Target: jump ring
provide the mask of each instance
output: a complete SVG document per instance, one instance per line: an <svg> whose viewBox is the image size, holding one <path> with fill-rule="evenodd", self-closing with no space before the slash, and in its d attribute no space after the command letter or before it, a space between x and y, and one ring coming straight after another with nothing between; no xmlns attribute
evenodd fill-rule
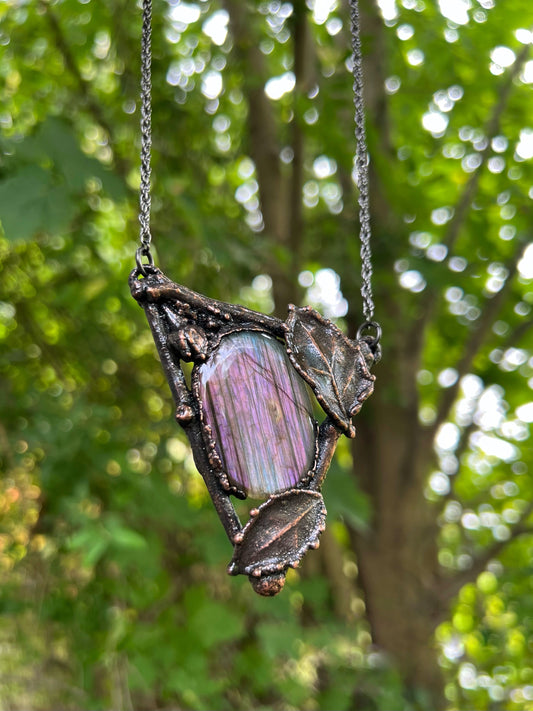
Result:
<svg viewBox="0 0 533 711"><path fill-rule="evenodd" d="M153 256L152 256L149 245L143 245L137 249L135 254L136 264L141 274L145 277L147 276L147 271L146 273L145 267L152 267L154 264ZM143 264L142 260L144 256L148 260L147 264Z"/></svg>
<svg viewBox="0 0 533 711"><path fill-rule="evenodd" d="M365 321L359 328L357 332L357 340L363 340L367 341L370 347L374 348L378 345L382 335L382 330L380 324L374 321ZM369 330L373 330L375 333L375 335L363 335L365 331Z"/></svg>

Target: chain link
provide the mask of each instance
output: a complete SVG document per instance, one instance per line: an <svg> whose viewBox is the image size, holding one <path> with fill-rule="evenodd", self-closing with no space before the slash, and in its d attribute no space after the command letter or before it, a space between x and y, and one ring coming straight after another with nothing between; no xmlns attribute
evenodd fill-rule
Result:
<svg viewBox="0 0 533 711"><path fill-rule="evenodd" d="M363 312L366 320L359 331L371 330L375 333L374 337L366 336L377 345L381 332L380 326L373 321L374 305L372 290L372 258L370 242L371 236L369 194L368 154L366 142L363 84L363 71L358 0L350 0L350 11L353 60L353 91L355 112L356 164L360 226L361 258L361 292L363 303ZM139 205L140 239L141 245L136 252L136 264L141 273L146 276L145 266L153 266L153 259L150 249L152 239L150 227L151 192L151 116L152 112L151 97L151 44L152 0L143 0L142 11L141 66L141 156ZM143 258L148 259L148 265L142 263Z"/></svg>
<svg viewBox="0 0 533 711"><path fill-rule="evenodd" d="M152 106L151 101L151 61L152 57L151 44L152 0L143 0L142 11L141 64L141 118L140 122L141 136L141 152L139 206L140 239L141 245L136 252L136 260L137 266L141 273L146 276L145 266L142 262L143 257L147 258L149 266L153 265L153 259L150 248L152 238L150 227L151 195L151 148L152 144L151 125Z"/></svg>
<svg viewBox="0 0 533 711"><path fill-rule="evenodd" d="M358 0L350 0L350 9L351 31L353 58L353 94L355 113L356 159L355 163L357 184L359 192L358 199L359 206L361 257L361 292L363 303L363 312L368 326L373 327L376 332L376 340L379 340L380 331L373 322L374 306L372 291L372 258L370 242L371 238L369 191L368 154L366 142L365 119L363 88L364 83L360 29L359 7Z"/></svg>

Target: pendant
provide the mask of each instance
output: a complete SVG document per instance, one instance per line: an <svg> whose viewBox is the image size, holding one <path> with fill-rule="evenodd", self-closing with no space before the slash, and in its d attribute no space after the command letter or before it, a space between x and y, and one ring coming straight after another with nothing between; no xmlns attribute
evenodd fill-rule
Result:
<svg viewBox="0 0 533 711"><path fill-rule="evenodd" d="M325 528L326 510L320 490L340 435L355 436L352 418L373 390L375 377L369 369L380 358L378 337L360 336L352 342L334 324L309 307L290 306L286 322L246 308L210 299L172 282L158 269L148 264L132 272L129 281L131 293L145 311L176 406L176 419L188 436L197 469L202 475L219 517L234 550L228 573L248 575L255 592L270 597L282 589L288 567L296 567L308 549L318 547L320 534ZM248 522L242 526L230 497L265 499L258 507L252 508ZM309 386L326 414L320 426L315 421ZM181 363L194 363L189 387Z"/></svg>

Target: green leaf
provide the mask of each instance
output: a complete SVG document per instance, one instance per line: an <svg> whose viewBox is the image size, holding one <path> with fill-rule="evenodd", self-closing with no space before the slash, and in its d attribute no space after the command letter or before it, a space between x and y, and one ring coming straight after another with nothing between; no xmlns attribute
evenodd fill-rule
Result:
<svg viewBox="0 0 533 711"><path fill-rule="evenodd" d="M207 597L204 589L193 588L187 592L185 604L189 613L187 626L190 633L195 639L197 644L207 649L240 637L244 630L244 620L242 615L232 610L230 605L218 602Z"/></svg>
<svg viewBox="0 0 533 711"><path fill-rule="evenodd" d="M358 486L353 474L340 466L334 458L324 488L329 518L341 518L358 531L363 532L368 531L368 523L370 516L370 503L368 499Z"/></svg>
<svg viewBox="0 0 533 711"><path fill-rule="evenodd" d="M300 635L300 630L296 624L289 622L282 624L272 621L267 621L257 626L256 632L262 648L267 656L271 658L275 658L281 656L285 658L294 656L294 649L293 645Z"/></svg>
<svg viewBox="0 0 533 711"><path fill-rule="evenodd" d="M72 550L79 550L83 551L83 565L89 568L93 567L101 558L109 547L110 539L108 532L99 524L95 525L90 525L83 528L70 537L69 546Z"/></svg>
<svg viewBox="0 0 533 711"><path fill-rule="evenodd" d="M97 178L111 198L117 201L126 197L125 184L110 170L106 168L96 159L86 155L81 149L70 125L65 121L51 116L40 125L33 134L11 147L20 163L22 158L24 163L0 182L0 218L7 238L14 241L30 239L40 232L58 234L67 229L72 220L81 209L80 197L84 194L88 179Z"/></svg>
<svg viewBox="0 0 533 711"><path fill-rule="evenodd" d="M49 117L39 125L34 134L26 138L17 148L17 154L29 161L34 163L38 161L45 164L52 163L55 170L62 175L70 193L75 194L83 194L88 179L94 177L100 180L104 189L112 199L118 201L124 199L126 192L125 186L122 180L108 168L95 158L84 153L80 146L71 124L64 120L57 117Z"/></svg>
<svg viewBox="0 0 533 711"><path fill-rule="evenodd" d="M49 172L34 166L25 166L6 179L0 182L0 217L6 237L10 240L23 240L31 238L38 232L59 233L68 227L77 210L76 205L66 185L57 183Z"/></svg>
<svg viewBox="0 0 533 711"><path fill-rule="evenodd" d="M145 550L148 546L147 540L139 533L129 528L124 527L120 525L114 525L109 527L112 543L117 547L136 551Z"/></svg>

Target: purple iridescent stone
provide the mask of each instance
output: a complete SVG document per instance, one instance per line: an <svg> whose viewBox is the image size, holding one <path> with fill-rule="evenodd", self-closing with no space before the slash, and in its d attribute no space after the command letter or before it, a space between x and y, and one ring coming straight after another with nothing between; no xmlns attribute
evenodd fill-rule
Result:
<svg viewBox="0 0 533 711"><path fill-rule="evenodd" d="M242 489L252 497L262 497L294 487L313 466L315 451L315 427L310 396L305 383L293 368L282 344L272 337L260 332L245 331L224 336L207 363L199 367L199 392L205 423L210 427L217 451L231 483Z"/></svg>

